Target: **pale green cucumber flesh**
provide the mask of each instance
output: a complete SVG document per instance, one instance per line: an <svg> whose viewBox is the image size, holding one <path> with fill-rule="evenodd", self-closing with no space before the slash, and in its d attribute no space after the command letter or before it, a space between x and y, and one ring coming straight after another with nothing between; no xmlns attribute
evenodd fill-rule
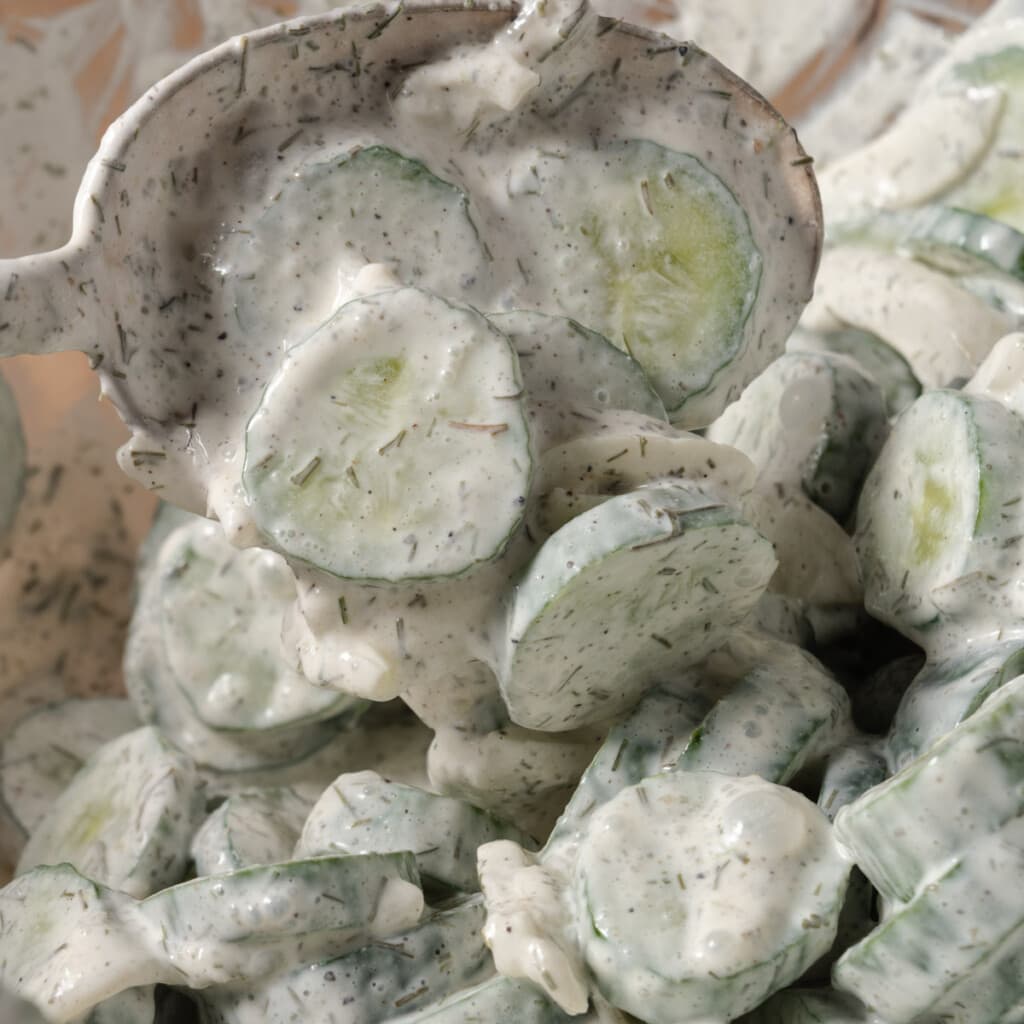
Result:
<svg viewBox="0 0 1024 1024"><path fill-rule="evenodd" d="M664 422L667 418L663 403L652 388L639 364L601 335L569 319L532 312L518 311L491 315L487 318L509 338L518 356L526 396L527 412L535 445L540 452L586 431L592 413L616 409L631 410Z"/></svg>
<svg viewBox="0 0 1024 1024"><path fill-rule="evenodd" d="M414 285L479 304L489 259L470 216L468 199L460 189L432 174L424 165L381 145L346 152L331 160L304 164L287 182L249 233L228 237L223 263L227 279L229 300L234 302L240 328L292 345L301 341L294 323L320 325L336 311L339 294L351 293L351 283L361 268L370 263L385 263L403 284Z"/></svg>
<svg viewBox="0 0 1024 1024"><path fill-rule="evenodd" d="M314 1023L336 1016L337 1024L377 1024L432 1006L447 995L484 981L494 973L493 960L481 934L486 915L479 896L432 914L415 927L333 959L321 961L251 985L207 990L202 997L215 1024L293 1024L297 1019Z"/></svg>
<svg viewBox="0 0 1024 1024"><path fill-rule="evenodd" d="M667 668L684 669L717 645L758 600L774 570L775 562L769 543L726 506L692 486L672 484L644 489L610 499L576 518L552 535L527 567L511 601L498 645L497 671L502 694L514 723L538 730L561 731L608 718L630 707Z"/></svg>
<svg viewBox="0 0 1024 1024"><path fill-rule="evenodd" d="M282 617L295 600L295 577L279 554L258 548L238 549L227 540L218 524L199 519L174 530L161 549L158 571L161 583L158 613L166 658L175 680L199 718L209 728L225 732L269 731L334 717L357 706L356 699L330 688L314 686L285 661L280 639Z"/></svg>
<svg viewBox="0 0 1024 1024"><path fill-rule="evenodd" d="M86 876L139 898L179 881L185 873L190 837L202 814L204 802L199 775L193 762L166 742L155 728L147 726L126 734L100 747L88 760L38 824L25 847L18 864L19 875L43 864L71 863Z"/></svg>
<svg viewBox="0 0 1024 1024"><path fill-rule="evenodd" d="M37 709L15 723L0 747L0 798L19 824L29 835L87 759L102 745L138 727L139 721L129 701L116 699L71 699Z"/></svg>
<svg viewBox="0 0 1024 1024"><path fill-rule="evenodd" d="M312 803L289 788L247 790L230 796L205 820L192 838L190 850L197 875L211 875L232 871L250 866L280 863L291 858Z"/></svg>
<svg viewBox="0 0 1024 1024"><path fill-rule="evenodd" d="M174 981L194 988L264 979L272 973L347 952L388 931L401 931L419 918L423 905L414 861L410 853L316 858L248 868L185 882L152 895L138 904L138 913L158 938L160 952L176 974L165 972L153 980Z"/></svg>
<svg viewBox="0 0 1024 1024"><path fill-rule="evenodd" d="M670 413L709 385L744 347L744 327L756 297L761 273L761 257L753 241L745 211L724 184L691 155L674 152L649 141L628 141L605 146L592 153L581 150L556 159L540 154L530 165L531 177L512 204L537 225L550 225L537 247L550 253L564 286L555 285L555 300L566 313L599 331L641 363ZM523 260L528 274L544 272L527 257ZM601 195L600 204L588 198Z"/></svg>
<svg viewBox="0 0 1024 1024"><path fill-rule="evenodd" d="M674 767L682 771L715 771L737 776L757 775L769 782L785 784L812 758L823 755L845 735L850 726L849 700L844 690L823 668L808 658L798 673L789 666L781 672L769 665L751 671L714 705L692 735Z"/></svg>
<svg viewBox="0 0 1024 1024"><path fill-rule="evenodd" d="M532 459L517 360L508 340L475 311L407 287L352 300L313 336L291 350L268 385L247 427L243 478L255 521L270 544L288 556L341 577L366 580L399 581L460 575L501 553L522 518L532 472Z"/></svg>
<svg viewBox="0 0 1024 1024"><path fill-rule="evenodd" d="M387 781L370 770L340 776L324 792L307 817L295 850L296 856L305 857L344 853L391 852L411 850L423 877L464 892L479 890L476 866L476 847L500 839L510 839L531 848L533 844L521 831L465 801L430 793L412 786Z"/></svg>
<svg viewBox="0 0 1024 1024"><path fill-rule="evenodd" d="M573 899L584 956L600 991L613 1004L653 1024L736 1018L793 980L832 945L850 867L834 843L827 821L813 805L792 791L752 777L740 779L711 772L674 772L656 776L621 792L589 819L575 872ZM729 871L730 885L716 883Z"/></svg>
<svg viewBox="0 0 1024 1024"><path fill-rule="evenodd" d="M886 898L907 902L926 878L972 845L1024 814L1024 676L1003 686L980 710L939 740L897 774L864 794L838 813L835 831L865 874Z"/></svg>
<svg viewBox="0 0 1024 1024"><path fill-rule="evenodd" d="M830 351L850 358L879 385L885 400L888 415L895 418L921 394L921 384L903 355L876 335L854 328L823 332L795 331L789 343L789 349L795 351Z"/></svg>
<svg viewBox="0 0 1024 1024"><path fill-rule="evenodd" d="M862 941L845 953L833 968L833 985L860 998L870 1010L891 1024L909 1024L913 1021L951 1019L980 1024L1000 1019L999 1012L988 1016L984 1002L996 1002L1002 1011L1019 1004L1021 995L1020 974L1007 978L1003 972L1008 965L1020 965L1024 956L1024 900L1019 882L1024 872L1024 819L1017 819L1003 829L986 836L922 888L907 905L896 910ZM958 989L975 982L983 1005L959 1004Z"/></svg>
<svg viewBox="0 0 1024 1024"><path fill-rule="evenodd" d="M986 699L1008 682L1024 673L1024 641L1010 640L985 649L975 650L926 663L910 682L896 710L887 736L887 757L894 771L899 771L979 709Z"/></svg>

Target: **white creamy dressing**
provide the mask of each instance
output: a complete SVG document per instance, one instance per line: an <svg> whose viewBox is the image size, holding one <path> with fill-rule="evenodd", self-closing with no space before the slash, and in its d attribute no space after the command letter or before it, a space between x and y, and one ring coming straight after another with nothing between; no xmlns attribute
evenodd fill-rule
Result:
<svg viewBox="0 0 1024 1024"><path fill-rule="evenodd" d="M767 120L736 83L695 53L617 42L621 30L602 31L591 11L562 5L525 9L515 24L491 36L483 20L475 36L381 88L382 70L347 47L337 65L322 65L304 34L277 51L310 68L279 126L270 127L264 103L246 92L265 56L259 49L232 53L223 73L235 77L239 107L250 110L189 160L172 146L159 178L137 178L134 155L125 154L125 172L95 165L97 172L121 174L117 230L143 236L142 244L121 257L142 283L142 314L118 312L110 332L114 347L97 367L107 392L130 421L134 437L120 452L123 467L174 502L217 517L236 544L266 543L243 483L246 434L266 382L288 377L285 346L314 332L339 304L398 282L439 289L456 305L498 310L525 308L570 314L557 288L579 262L571 231L605 200L598 190L603 146L626 166L630 138L693 152L712 174L729 174L746 196L750 231L756 247L780 246L779 259L748 262L763 291L797 305L809 279L814 211L795 211L811 218L780 235L774 220L799 182L775 183L790 171L783 155L793 139L783 124ZM309 681L380 701L400 695L432 729L470 730L459 750L486 756L490 736L505 749L521 743L523 756L504 761L517 778L498 780L491 764L443 766L441 736L430 765L436 779L485 779L507 793L536 778L568 779L566 766L583 764L596 738L536 744L507 726L492 672L491 625L519 570L536 548L527 531L518 530L497 560L481 561L462 575L394 586L339 579L306 565L308 552L293 558L298 598L281 629L284 655ZM438 184L432 192L385 192L380 216L403 236L353 234L346 254L324 267L318 260L331 244L327 228L289 216L291 198L317 168L380 145L421 163ZM561 195L566 222L549 222L534 169L574 160L595 191ZM295 429L309 456L290 477L297 487L314 481L325 456L312 450L312 423L302 421L298 386L294 414L285 406L277 430ZM171 225L169 247L154 227L128 223L156 189L169 201L188 192ZM665 74L695 76L685 111L654 101L662 59ZM494 535L478 545L481 558L498 550L517 520L490 522L483 499L466 518ZM751 338L785 334L787 312L754 306L745 329ZM341 83L352 93L339 146L324 85ZM260 278L261 259L281 254L287 274L301 275L301 309L289 282ZM217 178L216 145L243 147L245 175ZM480 448L494 445L496 467L512 435L503 416L488 435L466 433ZM715 384L697 397L702 409L718 407L739 388L735 382ZM397 455L404 427L367 450L363 458ZM221 218L216 230L185 206L196 196ZM427 551L431 547L407 529L395 551ZM441 262L426 210L441 217ZM511 379L490 393L495 402L516 392ZM187 88L167 98L167 114L186 101ZM391 22L384 19L368 39L386 38ZM316 384L318 362L305 370L305 388ZM158 169L160 143L147 152L146 163ZM524 465L513 496L519 499L530 471ZM491 411L463 427L490 426ZM474 541L460 537L464 557ZM431 500L446 501L447 484ZM468 200L454 200L452 183ZM109 229L113 207L102 214Z"/></svg>

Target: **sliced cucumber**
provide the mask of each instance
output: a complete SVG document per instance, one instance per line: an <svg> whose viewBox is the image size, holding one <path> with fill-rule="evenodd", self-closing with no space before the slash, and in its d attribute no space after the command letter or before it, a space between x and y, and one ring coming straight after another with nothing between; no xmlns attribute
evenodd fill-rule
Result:
<svg viewBox="0 0 1024 1024"><path fill-rule="evenodd" d="M576 518L550 537L524 572L509 605L497 649L497 672L501 691L514 723L548 732L565 730L609 718L631 706L666 669L687 667L719 644L760 598L776 566L769 544L728 506L689 484L664 484L613 498Z"/></svg>
<svg viewBox="0 0 1024 1024"><path fill-rule="evenodd" d="M924 388L951 387L969 378L996 341L1017 326L1014 318L971 293L954 278L898 253L883 252L876 246L845 244L826 250L816 283L815 296L805 313L804 324L811 330L831 332L852 326L877 336L901 353Z"/></svg>
<svg viewBox="0 0 1024 1024"><path fill-rule="evenodd" d="M725 379L742 382L760 370L758 344L747 329L758 293L763 263L743 208L728 188L695 157L664 148L652 142L634 140L603 145L595 150L576 149L565 154L529 153L525 166L510 171L510 217L529 225L536 239L521 258L526 278L543 275L557 308L598 331L627 351L642 365L672 416L688 425L702 426L709 420L685 405Z"/></svg>
<svg viewBox="0 0 1024 1024"><path fill-rule="evenodd" d="M545 857L577 836L587 816L624 789L672 766L683 751L694 729L722 690L732 684L698 668L685 673L676 682L660 684L644 696L625 720L614 727L581 778L577 787L553 829L544 848Z"/></svg>
<svg viewBox="0 0 1024 1024"><path fill-rule="evenodd" d="M12 525L23 493L25 473L26 446L17 403L4 377L0 375L0 468L0 539L7 533Z"/></svg>
<svg viewBox="0 0 1024 1024"><path fill-rule="evenodd" d="M674 767L683 771L711 771L738 776L757 775L771 783L786 784L800 769L818 757L824 756L848 735L851 728L849 701L845 691L811 656L794 648L785 661L765 664L746 674L727 694L717 701L689 738Z"/></svg>
<svg viewBox="0 0 1024 1024"><path fill-rule="evenodd" d="M978 711L891 778L868 791L841 811L835 822L838 837L855 858L858 866L886 898L908 902L931 875L983 838L997 831L1024 813L1024 675L1005 685Z"/></svg>
<svg viewBox="0 0 1024 1024"><path fill-rule="evenodd" d="M89 1012L94 1006L126 989L151 984L161 969L140 933L134 915L136 903L129 895L107 888L79 875L68 863L53 867L41 867L19 877L0 891L0 981L8 990L39 1007L49 1024L65 1024Z"/></svg>
<svg viewBox="0 0 1024 1024"><path fill-rule="evenodd" d="M197 988L262 979L302 963L313 963L412 927L424 908L414 861L410 854L399 854L326 857L247 868L226 874L200 878L163 890L138 904L137 912L153 937L161 959L161 972L147 980L171 982Z"/></svg>
<svg viewBox="0 0 1024 1024"><path fill-rule="evenodd" d="M991 144L980 163L973 168L970 175L945 194L944 202L1000 220L1019 230L1024 230L1024 192L1020 185L1016 154L1024 140L1024 42L1019 26L1012 26L1007 33L991 32L987 44L951 68L947 79L961 88L968 87L972 95L995 95L1003 100L1003 109Z"/></svg>
<svg viewBox="0 0 1024 1024"><path fill-rule="evenodd" d="M485 919L482 901L478 896L431 914L415 927L339 957L240 987L210 988L203 995L211 1024L288 1024L330 1022L334 1024L379 1024L432 1005L449 994L476 984L493 975L493 961L480 933Z"/></svg>
<svg viewBox="0 0 1024 1024"><path fill-rule="evenodd" d="M516 355L508 341L479 314L416 289L399 289L351 301L310 338L290 351L268 385L246 431L244 482L256 523L270 544L290 557L345 578L395 581L452 576L468 571L500 553L521 520L532 473L532 459Z"/></svg>
<svg viewBox="0 0 1024 1024"><path fill-rule="evenodd" d="M1020 968L1024 961L1024 899L1019 881L1024 873L1024 818L1020 818L986 836L920 890L908 905L899 909L838 961L833 970L833 985L856 996L873 1012L890 1024L927 1020L950 1020L971 1024L1018 1020L1023 997Z"/></svg>
<svg viewBox="0 0 1024 1024"><path fill-rule="evenodd" d="M304 721L296 725L267 730L225 731L212 729L198 717L194 704L188 699L169 665L163 635L164 624L160 614L161 574L155 571L148 574L136 605L129 628L123 663L126 688L138 715L145 722L156 725L169 740L193 759L205 771L231 773L231 780L223 783L227 790L261 784L257 773L294 765L327 748L340 733L360 716L365 705L358 702L347 712L331 720L319 722ZM281 780L276 774L268 785L278 784ZM336 770L326 772L326 780L337 774Z"/></svg>
<svg viewBox="0 0 1024 1024"><path fill-rule="evenodd" d="M551 534L579 514L600 504L607 497L623 493L647 483L667 477L678 477L699 485L724 500L744 495L754 484L755 472L748 458L733 447L716 443L689 432L679 430L644 415L614 410L591 419L586 433L545 451L540 458L535 488L538 498L527 522L535 537Z"/></svg>
<svg viewBox="0 0 1024 1024"><path fill-rule="evenodd" d="M197 875L215 875L251 866L278 863L291 858L304 823L312 805L310 801L289 788L245 790L227 798L202 824L192 839L190 850Z"/></svg>
<svg viewBox="0 0 1024 1024"><path fill-rule="evenodd" d="M518 356L526 395L527 414L535 446L541 452L587 431L594 413L615 409L632 410L663 422L668 418L663 405L637 362L602 336L570 319L531 312L518 312L489 315L489 320L509 338Z"/></svg>
<svg viewBox="0 0 1024 1024"><path fill-rule="evenodd" d="M784 353L744 390L743 394L706 431L710 440L739 449L755 463L761 483L800 486L808 497L842 524L853 510L863 480L887 434L887 413L880 387L852 361L834 354Z"/></svg>
<svg viewBox="0 0 1024 1024"><path fill-rule="evenodd" d="M951 188L967 177L985 156L993 142L1003 111L1002 97L990 90L935 95L909 105L899 119L875 141L832 163L819 178L824 207L835 223L854 220L875 209L900 209L915 206L948 194Z"/></svg>
<svg viewBox="0 0 1024 1024"><path fill-rule="evenodd" d="M1024 640L1006 640L991 647L975 648L926 663L910 683L895 713L887 739L887 757L894 771L900 771L982 706L985 700L1009 681L1024 673Z"/></svg>
<svg viewBox="0 0 1024 1024"><path fill-rule="evenodd" d="M110 699L72 699L37 708L16 722L0 746L0 796L21 828L28 834L34 831L45 813L68 785L86 760L101 746L117 737L138 727L139 721L129 701Z"/></svg>
<svg viewBox="0 0 1024 1024"><path fill-rule="evenodd" d="M862 241L882 245L905 253L922 262L954 276L999 272L1024 281L1024 234L1002 221L966 210L940 205L927 205L914 210L895 212L880 212L864 222L839 225L830 232L837 241Z"/></svg>
<svg viewBox="0 0 1024 1024"><path fill-rule="evenodd" d="M857 546L865 581L865 604L871 613L934 651L946 642L942 628L960 626L982 614L998 624L1016 622L1008 557L1024 532L1020 482L1024 475L1024 422L994 399L946 391L926 393L901 416L865 484L858 513Z"/></svg>
<svg viewBox="0 0 1024 1024"><path fill-rule="evenodd" d="M156 569L160 581L158 614L168 670L194 709L196 716L209 728L222 731L272 730L330 718L364 705L345 693L312 684L287 664L281 642L282 620L296 598L296 579L285 561L276 553L258 548L238 549L227 540L219 524L198 519L173 531L162 547Z"/></svg>
<svg viewBox="0 0 1024 1024"><path fill-rule="evenodd" d="M898 350L875 335L855 328L816 332L798 328L787 343L788 351L834 352L852 358L868 376L874 379L881 389L889 417L895 417L921 394L921 385L906 359Z"/></svg>
<svg viewBox="0 0 1024 1024"><path fill-rule="evenodd" d="M888 773L885 757L879 740L873 739L864 738L854 740L836 749L829 755L818 799L818 806L832 822L840 810L886 779Z"/></svg>
<svg viewBox="0 0 1024 1024"><path fill-rule="evenodd" d="M575 916L585 958L602 993L611 1003L653 1024L737 1017L795 979L831 946L850 868L834 841L826 818L801 795L754 777L739 779L710 772L676 772L656 776L623 791L591 816L580 850L573 889ZM729 885L717 883L728 871Z"/></svg>
<svg viewBox="0 0 1024 1024"><path fill-rule="evenodd" d="M393 1018L395 1024L420 1024L425 1021L434 1024L493 1024L504 1021L514 1021L518 1024L568 1024L573 1021L580 1022L583 1018L568 1015L529 982L499 976L445 998L436 1005L414 1013Z"/></svg>
<svg viewBox="0 0 1024 1024"><path fill-rule="evenodd" d="M303 339L295 324L322 324L352 295L354 278L366 264L386 263L403 284L415 285L485 306L488 257L471 219L467 196L457 187L436 177L421 163L382 146L356 148L328 160L307 163L291 176L249 233L230 236L220 261L241 328L290 347Z"/></svg>
<svg viewBox="0 0 1024 1024"><path fill-rule="evenodd" d="M532 848L533 843L516 828L466 802L386 780L370 770L340 776L327 789L308 815L295 849L297 858L328 854L409 851L414 854L421 876L457 890L472 892L479 888L475 852L481 844L499 839L511 839Z"/></svg>
<svg viewBox="0 0 1024 1024"><path fill-rule="evenodd" d="M141 898L183 878L191 836L202 815L205 800L195 763L170 746L154 727L143 727L105 744L92 755L40 821L25 846L17 867L20 874L44 864L72 863L80 872L102 883Z"/></svg>
<svg viewBox="0 0 1024 1024"><path fill-rule="evenodd" d="M66 1024L125 989L158 984L204 988L218 983L262 981L274 973L336 955L410 927L419 919L423 904L414 863L409 854L322 858L254 868L182 883L140 901L80 876L70 865L36 868L0 890L0 982L41 1008L53 1024Z"/></svg>

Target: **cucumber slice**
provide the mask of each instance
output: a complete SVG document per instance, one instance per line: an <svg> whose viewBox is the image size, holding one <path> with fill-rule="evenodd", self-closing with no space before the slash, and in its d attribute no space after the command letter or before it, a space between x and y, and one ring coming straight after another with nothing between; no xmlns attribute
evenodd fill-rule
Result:
<svg viewBox="0 0 1024 1024"><path fill-rule="evenodd" d="M945 203L1000 220L1019 230L1024 230L1024 194L1019 183L1019 169L1016 165L1015 152L1024 141L1024 40L1018 26L1014 26L1007 32L991 32L987 42L967 59L955 64L947 73L947 81L959 88L968 88L972 94L994 94L1003 100L1003 109L991 143L980 163L972 169L971 175L944 195Z"/></svg>
<svg viewBox="0 0 1024 1024"><path fill-rule="evenodd" d="M739 776L756 775L772 783L786 784L807 764L829 752L851 729L849 701L845 691L811 656L794 648L785 660L754 668L714 705L689 738L674 767L681 771L710 771Z"/></svg>
<svg viewBox="0 0 1024 1024"><path fill-rule="evenodd" d="M679 430L644 415L615 410L596 417L587 424L587 433L543 452L540 459L535 490L538 498L527 522L535 537L551 534L582 513L606 499L668 476L685 479L726 500L746 493L754 484L754 468L747 457L730 446L714 443L695 434Z"/></svg>
<svg viewBox="0 0 1024 1024"><path fill-rule="evenodd" d="M195 988L265 979L276 972L331 957L412 926L421 916L423 901L414 861L409 853L316 858L242 869L231 873L200 878L165 889L138 904L137 911L160 955L160 973L146 980L168 982Z"/></svg>
<svg viewBox="0 0 1024 1024"><path fill-rule="evenodd" d="M0 467L0 538L7 534L13 523L23 493L25 476L26 446L17 403L4 377L0 375Z"/></svg>
<svg viewBox="0 0 1024 1024"><path fill-rule="evenodd" d="M190 851L197 875L212 875L237 870L248 866L278 863L290 859L312 803L288 787L245 791L228 797L203 823L192 839Z"/></svg>
<svg viewBox="0 0 1024 1024"><path fill-rule="evenodd" d="M82 877L69 865L36 868L0 890L0 982L46 1011L48 1021L65 1024L125 989L164 983L199 988L232 982L253 982L304 963L310 963L408 928L418 920L423 906L414 863L409 854L322 858L254 868L182 883L140 901Z"/></svg>
<svg viewBox="0 0 1024 1024"><path fill-rule="evenodd" d="M1016 321L961 286L956 279L899 254L881 251L877 246L845 244L830 248L824 255L815 288L815 295L804 316L804 325L816 331L833 331L852 326L875 335L896 349L906 359L918 381L926 388L945 388L969 378L996 341L1016 327Z"/></svg>
<svg viewBox="0 0 1024 1024"><path fill-rule="evenodd" d="M738 779L710 772L676 772L656 776L621 792L591 817L580 850L573 888L575 915L585 958L602 993L612 1004L653 1024L670 1024L703 1019L732 1020L795 979L831 946L850 868L834 841L827 820L809 801L794 792L753 777Z"/></svg>
<svg viewBox="0 0 1024 1024"><path fill-rule="evenodd" d="M895 713L887 740L887 755L894 772L902 769L981 707L985 700L1009 681L1024 673L1024 640L1009 640L989 648L977 649L926 663L909 685Z"/></svg>
<svg viewBox="0 0 1024 1024"><path fill-rule="evenodd" d="M98 1004L129 988L151 984L162 971L146 941L141 941L135 910L137 902L130 896L98 884L80 875L68 863L53 867L41 867L17 878L0 891L0 980L9 991L39 1007L49 1024L65 1024L81 1017Z"/></svg>
<svg viewBox="0 0 1024 1024"><path fill-rule="evenodd" d="M438 728L428 755L428 770L431 786L440 792L461 798L513 822L532 836L545 836L563 809L584 770L605 737L607 729L600 725L555 734L534 731L510 724L479 732L454 724Z"/></svg>
<svg viewBox="0 0 1024 1024"><path fill-rule="evenodd" d="M840 810L886 779L888 773L886 761L879 740L863 738L856 739L832 752L828 758L817 803L820 809L832 822Z"/></svg>
<svg viewBox="0 0 1024 1024"><path fill-rule="evenodd" d="M499 976L444 999L436 1005L414 1013L393 1018L395 1024L485 1024L502 1021L514 1021L518 1024L569 1024L573 1022L586 1022L587 1018L568 1015L529 982Z"/></svg>
<svg viewBox="0 0 1024 1024"><path fill-rule="evenodd" d="M123 662L126 689L141 720L157 726L170 741L194 760L205 772L230 772L232 781L223 784L233 789L262 784L254 774L296 764L327 748L339 733L359 718L365 705L358 701L345 713L331 720L319 722L301 722L297 725L267 730L225 731L212 729L200 719L169 666L163 635L164 624L160 614L161 572L150 572L145 582L130 623ZM276 775L268 785L279 784L282 780ZM327 771L328 780L338 772Z"/></svg>
<svg viewBox="0 0 1024 1024"><path fill-rule="evenodd" d="M100 747L119 736L138 727L139 721L129 701L112 699L72 699L33 710L13 726L0 747L0 793L3 803L26 834L31 834L50 807L68 785L86 760Z"/></svg>
<svg viewBox="0 0 1024 1024"><path fill-rule="evenodd" d="M210 1024L288 1024L330 1022L334 1024L379 1024L433 1005L448 994L476 984L493 975L493 962L480 934L485 918L482 900L478 896L434 913L411 929L333 959L305 967L241 988L231 987L208 989L202 994Z"/></svg>
<svg viewBox="0 0 1024 1024"><path fill-rule="evenodd" d="M423 164L381 145L344 152L328 160L306 163L293 174L249 232L228 237L220 262L227 279L228 301L234 303L240 328L289 347L302 340L295 322L321 324L354 294L353 283L359 271L368 264L385 263L403 284L414 285L485 306L488 257L470 217L468 197L459 188L435 176Z"/></svg>
<svg viewBox="0 0 1024 1024"><path fill-rule="evenodd" d="M672 151L649 141L631 140L563 153L530 152L527 165L510 170L510 217L527 225L539 237L521 256L526 279L543 275L558 309L597 330L634 356L646 372L674 419L699 427L708 421L685 405L726 378L740 386L761 367L750 365L762 357L750 328L762 273L762 256L755 244L745 210L723 182L692 155ZM557 266L557 281L551 282L551 268Z"/></svg>
<svg viewBox="0 0 1024 1024"><path fill-rule="evenodd" d="M866 482L858 512L856 542L865 581L865 601L868 611L934 652L949 640L942 635L943 626L962 628L976 616L989 615L994 622L1012 624L1017 617L1010 594L1008 551L1018 545L1024 527L1019 481L1024 477L1024 422L994 399L946 391L926 393L899 418Z"/></svg>
<svg viewBox="0 0 1024 1024"><path fill-rule="evenodd" d="M912 207L944 195L967 176L986 155L995 138L1004 106L1002 97L990 90L958 91L954 94L932 95L908 106L898 120L873 142L834 162L818 177L824 206L833 224L857 219L868 211L881 208L896 209Z"/></svg>
<svg viewBox="0 0 1024 1024"><path fill-rule="evenodd" d="M478 313L408 287L351 301L307 341L291 350L266 388L259 408L247 426L244 482L255 521L271 545L291 557L341 577L368 580L400 581L459 575L500 554L521 520L533 468L517 361L509 342Z"/></svg>
<svg viewBox="0 0 1024 1024"><path fill-rule="evenodd" d="M514 723L544 731L561 731L606 719L632 706L665 670L687 667L719 644L760 598L776 566L769 544L733 510L690 484L667 484L616 497L574 519L548 539L526 569L512 597L498 642L496 670L502 694Z"/></svg>
<svg viewBox="0 0 1024 1024"><path fill-rule="evenodd" d="M887 414L881 390L854 362L834 354L784 353L744 390L743 394L706 431L710 440L739 449L753 461L762 484L795 485L839 522L845 522L854 507L863 480L887 434Z"/></svg>
<svg viewBox="0 0 1024 1024"><path fill-rule="evenodd" d="M219 524L197 519L172 532L162 547L157 569L160 578L158 611L167 664L175 684L183 691L200 721L212 729L225 731L272 730L330 718L366 705L339 691L313 685L286 663L280 635L284 616L296 599L296 580L291 570L279 554L258 548L239 550L227 540Z"/></svg>
<svg viewBox="0 0 1024 1024"><path fill-rule="evenodd" d="M463 892L479 890L475 852L481 844L499 839L511 839L532 849L533 843L517 829L467 802L387 781L371 770L341 775L326 790L308 815L295 849L296 857L311 857L325 854L412 851L422 877Z"/></svg>
<svg viewBox="0 0 1024 1024"><path fill-rule="evenodd" d="M921 385L905 357L895 348L869 332L851 328L816 333L798 327L787 344L788 351L833 352L850 358L879 385L884 398L888 415L895 418L921 394Z"/></svg>
<svg viewBox="0 0 1024 1024"><path fill-rule="evenodd" d="M531 312L516 312L490 315L488 319L509 338L518 356L526 397L527 416L536 449L542 452L587 430L594 412L617 409L632 410L662 422L667 419L664 405L652 388L639 364L599 334L569 319Z"/></svg>
<svg viewBox="0 0 1024 1024"><path fill-rule="evenodd" d="M838 242L865 242L882 245L909 255L948 274L959 276L999 272L1024 281L1024 234L1002 221L966 210L940 205L927 205L911 211L884 211L861 223L841 224L831 230L830 235Z"/></svg>
<svg viewBox="0 0 1024 1024"><path fill-rule="evenodd" d="M1024 963L1024 899L1019 881L1024 873L1024 818L1019 818L984 838L921 890L911 902L889 917L860 943L846 952L833 969L833 985L858 997L873 1012L890 1024L927 1020L950 1020L972 1024L1018 1020L1023 996L1020 968Z"/></svg>
<svg viewBox="0 0 1024 1024"><path fill-rule="evenodd" d="M20 875L40 865L68 862L92 879L140 898L180 880L185 871L189 841L203 813L204 797L194 762L171 747L154 727L143 727L105 744L92 755L35 828L23 851L17 869Z"/></svg>
<svg viewBox="0 0 1024 1024"><path fill-rule="evenodd" d="M772 545L779 564L770 584L770 591L800 602L806 613L861 609L863 593L856 551L852 539L832 517L798 490L788 492L781 486L756 490L742 499L741 507L746 517Z"/></svg>
<svg viewBox="0 0 1024 1024"><path fill-rule="evenodd" d="M977 712L890 779L868 791L841 811L835 822L837 836L882 895L906 903L933 874L982 839L1024 814L1024 675L1000 688Z"/></svg>

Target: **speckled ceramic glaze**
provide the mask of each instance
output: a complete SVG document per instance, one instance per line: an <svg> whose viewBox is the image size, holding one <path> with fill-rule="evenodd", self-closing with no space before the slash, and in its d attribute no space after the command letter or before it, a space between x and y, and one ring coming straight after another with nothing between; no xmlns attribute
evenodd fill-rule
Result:
<svg viewBox="0 0 1024 1024"><path fill-rule="evenodd" d="M263 351L264 340L239 337L233 310L226 305L214 255L226 232L249 221L268 202L293 167L315 154L367 136L408 150L390 104L413 69L466 45L486 42L516 15L514 7L455 9L419 3L407 7L372 5L284 24L234 39L191 62L153 88L109 129L78 193L72 241L59 251L0 263L0 354L78 349L87 353L134 437L122 452L122 467L145 484L198 511L207 511L207 467L233 455L240 440L222 410L251 393L250 409L281 355ZM758 190L764 198L749 209L756 240L764 243L781 228L792 236L791 258L768 267L762 285L780 293L807 291L816 259L820 216L810 171L795 177L790 168L806 161L793 133L758 95L701 51L609 20L549 66L551 73L519 120L534 122L537 139L646 136L678 150L695 152L736 191ZM414 151L449 174L501 141L501 131L463 140L441 114L441 130L417 140ZM566 35L574 31L579 15L567 8ZM500 223L480 226L500 237Z"/></svg>

